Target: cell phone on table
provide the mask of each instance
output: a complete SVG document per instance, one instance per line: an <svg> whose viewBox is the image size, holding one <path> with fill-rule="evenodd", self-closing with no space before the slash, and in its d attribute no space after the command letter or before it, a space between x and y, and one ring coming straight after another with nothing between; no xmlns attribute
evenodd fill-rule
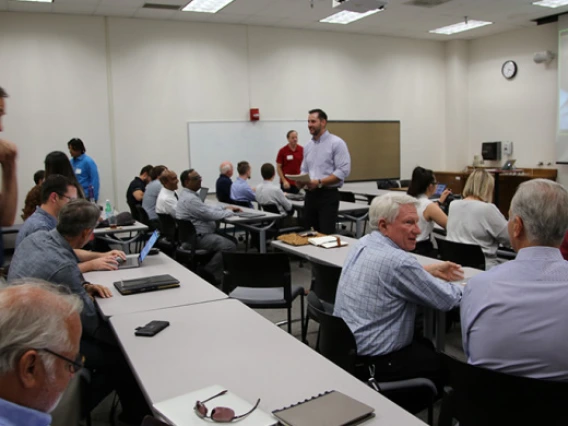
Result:
<svg viewBox="0 0 568 426"><path fill-rule="evenodd" d="M143 326L137 327L135 331L135 335L139 336L150 337L154 336L167 327L171 324L167 321L162 321L154 320Z"/></svg>

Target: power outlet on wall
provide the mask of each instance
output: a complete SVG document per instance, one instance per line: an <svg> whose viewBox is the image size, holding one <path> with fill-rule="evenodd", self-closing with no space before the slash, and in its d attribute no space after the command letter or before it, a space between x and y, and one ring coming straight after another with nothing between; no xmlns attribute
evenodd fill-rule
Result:
<svg viewBox="0 0 568 426"><path fill-rule="evenodd" d="M503 144L503 154L507 156L508 156L512 155L513 151L513 143L510 141L504 141Z"/></svg>

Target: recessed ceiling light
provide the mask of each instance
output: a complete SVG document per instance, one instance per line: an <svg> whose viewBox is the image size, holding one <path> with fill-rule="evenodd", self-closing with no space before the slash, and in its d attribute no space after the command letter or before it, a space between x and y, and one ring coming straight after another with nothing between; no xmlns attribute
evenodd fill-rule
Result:
<svg viewBox="0 0 568 426"><path fill-rule="evenodd" d="M234 0L191 0L181 11L198 12L211 13L215 13L222 9Z"/></svg>
<svg viewBox="0 0 568 426"><path fill-rule="evenodd" d="M484 26L489 25L493 22L472 20L467 20L469 21L459 23L452 25L428 31L431 33L449 35L470 30Z"/></svg>
<svg viewBox="0 0 568 426"><path fill-rule="evenodd" d="M556 8L568 5L568 0L544 0L540 1L534 2L532 4L534 5L551 8Z"/></svg>
<svg viewBox="0 0 568 426"><path fill-rule="evenodd" d="M16 1L28 2L32 2L49 3L53 3L53 0L18 0Z"/></svg>
<svg viewBox="0 0 568 426"><path fill-rule="evenodd" d="M348 24L366 17L381 11L383 11L379 9L375 9L377 10L372 10L367 12L361 13L354 12L350 11L342 11L320 20L319 22L325 23L340 24Z"/></svg>

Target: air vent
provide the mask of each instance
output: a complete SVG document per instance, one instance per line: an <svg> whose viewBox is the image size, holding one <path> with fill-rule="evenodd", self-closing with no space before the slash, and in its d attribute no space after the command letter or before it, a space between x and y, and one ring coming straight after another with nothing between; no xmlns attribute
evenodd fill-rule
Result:
<svg viewBox="0 0 568 426"><path fill-rule="evenodd" d="M142 8L148 9L169 10L180 10L180 5L159 4L155 3L145 3Z"/></svg>
<svg viewBox="0 0 568 426"><path fill-rule="evenodd" d="M428 8L432 8L441 5L450 1L452 0L412 0L405 3L404 4L415 6Z"/></svg>

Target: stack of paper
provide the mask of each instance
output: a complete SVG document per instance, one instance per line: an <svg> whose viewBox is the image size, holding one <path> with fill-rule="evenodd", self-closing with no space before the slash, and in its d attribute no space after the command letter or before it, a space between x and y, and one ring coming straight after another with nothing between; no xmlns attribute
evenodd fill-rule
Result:
<svg viewBox="0 0 568 426"><path fill-rule="evenodd" d="M316 246L326 248L334 248L338 247L347 246L347 242L341 240L339 236L330 235L330 236L317 237L308 239L309 243Z"/></svg>
<svg viewBox="0 0 568 426"><path fill-rule="evenodd" d="M216 424L209 419L204 419L200 417L194 412L194 408L196 401L203 401L213 396L226 389L226 388L219 385L215 385L154 404L154 408L170 422L176 426L195 426ZM228 392L205 403L209 411L208 416L215 407L227 407L233 409L236 416L246 413L254 406L255 401L250 402L244 400L233 393L229 391ZM239 426L273 426L277 424L277 419L258 408L248 416L237 421Z"/></svg>

